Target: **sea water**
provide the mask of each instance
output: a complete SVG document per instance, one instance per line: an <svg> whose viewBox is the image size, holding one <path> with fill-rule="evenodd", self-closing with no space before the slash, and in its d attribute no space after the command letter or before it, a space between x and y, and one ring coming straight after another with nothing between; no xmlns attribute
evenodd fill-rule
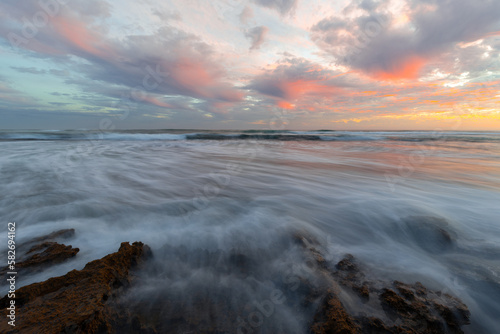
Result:
<svg viewBox="0 0 500 334"><path fill-rule="evenodd" d="M75 228L75 239L60 241L81 249L75 258L37 273L18 277L17 287L83 268L86 263L116 251L122 241L141 241L150 246L155 256L138 275L142 278L128 293L128 298L144 305L170 304L163 312L166 318L180 309L184 313L201 312L195 305L200 298L213 300L207 322L223 323L228 308L238 313L238 321L244 322L279 291L284 295L259 321L256 332L305 333L315 307L297 307L301 302L292 298L292 272L313 282L318 274L313 267L305 265L304 250L293 241L294 235L307 235L316 239L326 259L333 264L349 253L356 257L372 277L413 283L418 280L429 288L442 290L463 300L471 311L471 325L463 327L467 333L496 333L500 325L500 134L495 132L440 132L252 131L152 130L148 131L0 131L0 224L4 225L1 248L7 254L7 223L16 221L16 239L18 243L62 229ZM2 285L2 296L8 290Z"/></svg>

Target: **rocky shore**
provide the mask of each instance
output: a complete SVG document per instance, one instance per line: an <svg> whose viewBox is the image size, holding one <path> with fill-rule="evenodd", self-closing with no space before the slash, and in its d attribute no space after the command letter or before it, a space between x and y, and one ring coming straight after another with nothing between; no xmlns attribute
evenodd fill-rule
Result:
<svg viewBox="0 0 500 334"><path fill-rule="evenodd" d="M117 252L88 263L82 270L72 270L65 275L23 287L16 291L17 322L15 327L9 326L6 321L0 322L0 333L186 333L181 328L191 329L187 333L262 333L257 329L237 327L238 311L222 304L216 309L225 310L223 314L214 314L215 320L207 322L197 316L196 309L213 308L213 301L199 298L191 315L183 313L169 319L164 319L162 311L170 301L164 300L162 305L154 305L148 308L148 314L138 311L137 307L130 305L121 297L141 279L135 273L154 256L149 247L140 242L123 242ZM326 261L314 239L305 235L296 234L293 239L313 261L321 280L319 285L304 278L300 280L300 289L304 300L299 304L312 306L316 310L310 320L309 333L314 334L339 333L399 333L460 334L463 326L468 324L470 315L466 305L458 299L448 294L430 290L418 282L405 283L397 281L388 282L367 277L362 266L352 255L346 255L340 262L333 264ZM74 236L75 230L60 230L18 246L25 251L18 265L19 271L27 273L45 269L77 255L80 249L57 242ZM1 318L6 319L9 300L6 295L0 300ZM236 262L244 262L243 254Z"/></svg>

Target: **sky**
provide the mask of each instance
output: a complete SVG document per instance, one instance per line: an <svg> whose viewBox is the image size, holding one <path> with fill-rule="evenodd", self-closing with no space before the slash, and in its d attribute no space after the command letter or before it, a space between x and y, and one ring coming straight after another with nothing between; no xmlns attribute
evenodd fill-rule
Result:
<svg viewBox="0 0 500 334"><path fill-rule="evenodd" d="M245 0L160 0L1 0L0 5L0 129L221 129L448 130L500 130L500 0Z"/></svg>

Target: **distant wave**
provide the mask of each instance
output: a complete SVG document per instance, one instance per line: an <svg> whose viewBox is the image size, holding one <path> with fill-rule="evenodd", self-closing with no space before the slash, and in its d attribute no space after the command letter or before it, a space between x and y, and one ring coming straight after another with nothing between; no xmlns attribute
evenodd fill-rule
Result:
<svg viewBox="0 0 500 334"><path fill-rule="evenodd" d="M100 140L123 141L171 141L194 140L255 140L278 141L392 141L415 142L438 141L473 142L500 142L500 133L496 132L443 132L439 133L406 131L393 132L349 131L330 131L326 130L314 131L287 131L265 130L227 131L203 131L188 133L184 133L180 130L164 131L157 130L145 131L116 131L110 132L88 131L9 131L0 132L0 141L57 141Z"/></svg>

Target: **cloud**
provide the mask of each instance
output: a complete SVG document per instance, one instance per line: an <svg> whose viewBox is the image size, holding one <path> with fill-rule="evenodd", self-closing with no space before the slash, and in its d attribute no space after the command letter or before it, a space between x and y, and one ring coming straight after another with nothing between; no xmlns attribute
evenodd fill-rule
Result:
<svg viewBox="0 0 500 334"><path fill-rule="evenodd" d="M36 99L35 99L16 89L12 88L2 76L0 76L0 109L10 109L17 106L32 107L36 105Z"/></svg>
<svg viewBox="0 0 500 334"><path fill-rule="evenodd" d="M251 43L250 50L255 50L260 48L260 47L264 42L266 36L269 30L266 26L260 26L252 28L245 33L245 36L251 40Z"/></svg>
<svg viewBox="0 0 500 334"><path fill-rule="evenodd" d="M248 22L254 15L252 8L248 6L245 6L239 16L240 20L243 24L247 24Z"/></svg>
<svg viewBox="0 0 500 334"><path fill-rule="evenodd" d="M156 16L160 19L164 21L177 20L181 20L181 17L179 13L174 11L170 11L162 9L155 8L151 10L152 14Z"/></svg>
<svg viewBox="0 0 500 334"><path fill-rule="evenodd" d="M49 73L55 76L66 77L70 74L68 70L61 70L55 69L51 69L50 68Z"/></svg>
<svg viewBox="0 0 500 334"><path fill-rule="evenodd" d="M487 0L474 3L466 0L450 0L408 1L400 13L392 13L386 1L354 1L346 7L342 16L334 16L323 19L311 28L311 37L322 49L332 56L340 63L361 71L377 79L414 79L419 77L427 64L453 49L458 43L475 41L499 29L500 15L500 2L493 0Z"/></svg>
<svg viewBox="0 0 500 334"><path fill-rule="evenodd" d="M289 14L287 13L292 13L295 8L296 8L298 1L299 0L252 0L254 3L267 8L273 9L277 11L282 15Z"/></svg>
<svg viewBox="0 0 500 334"><path fill-rule="evenodd" d="M104 36L97 31L90 29L88 25L85 21L80 21L77 17L67 16L68 17L60 16L54 17L52 22L55 32L58 36L60 41L63 42L69 53L71 53L86 58L92 58L92 56L102 58L108 58L117 57L117 55L107 41Z"/></svg>
<svg viewBox="0 0 500 334"><path fill-rule="evenodd" d="M492 100L499 92L476 94L473 84L497 81L500 58L499 1L482 0L475 3L463 0L347 0L347 6L339 9L338 4L312 1L299 13L296 1L258 0L237 4L232 0L184 2L178 0L167 5L156 2L134 2L134 10L127 10L104 0L73 0L56 8L48 21L29 28L44 11L39 0L2 0L0 4L0 44L5 47L0 53L0 61L8 64L0 85L0 109L13 120L17 112L29 123L44 117L58 117L62 112L94 114L73 120L86 120L90 125L100 117L121 116L126 108L132 111L124 127L157 126L158 119L168 117L169 125L236 128L264 120L276 108L290 109L290 113L307 123L312 116L321 125L321 118L336 120L379 118L380 122L401 117L427 117L434 112L443 114L458 103L479 99L485 109L476 112L486 116L486 109L498 110ZM25 86L26 74L47 76L51 89L21 92L15 88ZM21 38L17 47L9 48L9 38L13 33ZM272 43L268 42L269 29L273 29ZM247 52L260 49L265 46L265 52Z"/></svg>
<svg viewBox="0 0 500 334"><path fill-rule="evenodd" d="M45 74L46 72L45 70L41 70L34 67L15 67L11 66L11 68L17 71L22 73L39 74Z"/></svg>
<svg viewBox="0 0 500 334"><path fill-rule="evenodd" d="M164 26L149 34L125 36L119 40L108 36L106 27L100 24L99 18L104 18L109 15L110 7L100 0L99 6L92 7L93 0L87 5L81 1L74 1L71 5L60 9L57 15L53 17L50 24L37 30L36 38L31 39L26 43L19 45L23 49L36 52L37 56L65 63L73 73L79 73L84 79L67 79L66 83L76 85L85 90L90 86L99 87L106 86L96 83L106 83L108 88L112 84L116 89L104 89L100 92L94 91L105 95L112 91L127 90L141 96L137 101L169 109L171 104L163 102L162 96L177 95L204 100L208 106L222 102L235 103L242 100L244 94L225 79L226 71L222 65L221 56L208 44L195 35L170 26ZM34 6L15 5L12 0L0 5L0 9L7 9L16 12L6 21L0 22L0 34L3 30L4 39L7 31L23 34L23 17L30 17L37 6L36 0L26 0ZM65 72L60 71L54 74L64 76ZM116 99L117 95L107 95ZM74 56L85 61L75 60Z"/></svg>
<svg viewBox="0 0 500 334"><path fill-rule="evenodd" d="M291 102L296 102L307 103L308 98L321 99L326 97L330 99L340 93L345 82L335 79L336 73L310 61L302 58L297 58L292 56L281 59L279 63L271 70L266 71L253 79L247 88L272 98L278 106L290 109L292 106Z"/></svg>

